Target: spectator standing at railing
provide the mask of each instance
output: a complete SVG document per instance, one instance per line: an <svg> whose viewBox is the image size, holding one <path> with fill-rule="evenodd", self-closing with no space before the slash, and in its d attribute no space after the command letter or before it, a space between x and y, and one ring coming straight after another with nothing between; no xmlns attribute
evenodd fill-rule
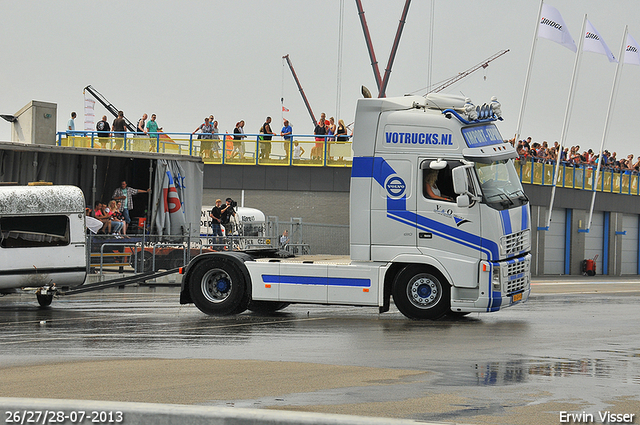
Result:
<svg viewBox="0 0 640 425"><path fill-rule="evenodd" d="M565 164L568 162L569 152L569 148L567 147L565 147L561 155L561 161L564 165Z"/></svg>
<svg viewBox="0 0 640 425"><path fill-rule="evenodd" d="M212 151L213 157L218 158L220 158L220 145L219 141L220 141L218 125L218 121L216 121L212 120L213 115L210 116L210 117L212 124L213 140ZM223 148L222 153L224 153L224 141L223 144Z"/></svg>
<svg viewBox="0 0 640 425"><path fill-rule="evenodd" d="M118 117L114 120L112 125L112 129L114 133L115 141L115 149L119 150L123 148L124 134L126 131L126 123L124 119L124 115L123 111L118 111Z"/></svg>
<svg viewBox="0 0 640 425"><path fill-rule="evenodd" d="M97 124L96 127L97 132L98 140L104 150L108 141L110 134L110 126L107 120L107 116L105 114Z"/></svg>
<svg viewBox="0 0 640 425"><path fill-rule="evenodd" d="M231 155L231 159L235 158L237 155L240 159L244 159L244 148L242 140L245 138L243 128L246 123L242 120L236 123L234 130L233 145L233 150Z"/></svg>
<svg viewBox="0 0 640 425"><path fill-rule="evenodd" d="M149 153L155 150L156 143L158 138L158 131L163 129L160 127L159 129L156 119L156 114L152 114L150 122L148 121L145 128L146 132L152 140L150 140Z"/></svg>
<svg viewBox="0 0 640 425"><path fill-rule="evenodd" d="M68 122L68 126L67 130L68 132L72 132L75 131L75 121L74 121L77 115L76 116L76 112L72 112L71 115L71 117Z"/></svg>
<svg viewBox="0 0 640 425"><path fill-rule="evenodd" d="M211 149L213 134L213 127L210 121L210 117L205 117L204 123L197 127L192 133L193 134L199 131L202 133L198 135L198 139L201 139L200 149L201 155L203 159L211 157Z"/></svg>
<svg viewBox="0 0 640 425"><path fill-rule="evenodd" d="M138 120L137 127L137 132L140 133L145 133L146 123L148 116L145 112L142 117ZM145 134L141 134L137 136L143 137L144 135Z"/></svg>
<svg viewBox="0 0 640 425"><path fill-rule="evenodd" d="M272 136L276 134L272 130L270 126L272 119L268 116L265 122L261 128L260 133L264 135L258 137L261 137L260 150L260 154L259 159L269 159L271 151L271 144Z"/></svg>
<svg viewBox="0 0 640 425"><path fill-rule="evenodd" d="M608 163L609 161L610 153L607 151L609 150L604 150L604 151L600 158L602 159L601 168L602 169L603 169L609 165Z"/></svg>
<svg viewBox="0 0 640 425"><path fill-rule="evenodd" d="M331 137L326 138L328 142L332 142L336 140L334 136L335 136L337 129L337 127L335 123L334 117L330 117L329 120L329 124L327 127L327 135ZM333 158L331 154L331 143L329 143L327 147L327 153L331 161Z"/></svg>
<svg viewBox="0 0 640 425"><path fill-rule="evenodd" d="M284 125L281 131L281 135L284 139L285 141L283 145L284 146L285 154L285 160L289 160L289 152L291 148L291 141L293 140L292 131L292 127L289 122L289 121L285 119L283 123Z"/></svg>
<svg viewBox="0 0 640 425"><path fill-rule="evenodd" d="M341 142L345 142L349 140L349 138L347 134L347 130L345 126L343 119L339 119L337 128L336 133L337 137L337 141Z"/></svg>
<svg viewBox="0 0 640 425"><path fill-rule="evenodd" d="M327 134L326 117L325 113L321 113L321 117L318 121L314 130L314 133L316 142L322 142L320 143L315 143L314 147L311 151L311 159L321 159L322 155L322 149L324 145L325 137L323 137Z"/></svg>

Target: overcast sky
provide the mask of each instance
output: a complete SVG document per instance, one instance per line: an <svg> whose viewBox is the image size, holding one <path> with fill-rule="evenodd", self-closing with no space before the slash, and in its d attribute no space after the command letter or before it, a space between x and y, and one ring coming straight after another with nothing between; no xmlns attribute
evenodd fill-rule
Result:
<svg viewBox="0 0 640 425"><path fill-rule="evenodd" d="M283 116L291 121L296 134L312 134L313 126L294 81L281 56L289 54L316 117L322 112L352 123L361 84L376 92L376 86L354 0L344 0L343 50L342 67L338 67L340 0L322 1L301 0L119 1L14 1L2 0L2 51L0 113L13 114L33 99L58 104L58 129L63 132L71 111L77 111L76 129L83 129L83 88L91 84L135 123L143 113L157 113L159 125L167 132L191 132L211 113L220 123L219 130L232 132L236 122L244 118L246 133L257 132L268 114L274 118L273 130L281 128L281 97L290 111ZM444 80L475 65L505 48L510 52L445 91L470 97L478 105L496 95L501 103L505 121L498 124L504 138L514 136L539 5L539 0L412 0L386 95L423 94L430 74L432 83ZM573 52L551 41L542 38L538 41L522 135L552 142L560 138L574 60ZM615 68L603 55L584 52L576 89L576 97L567 143L599 149ZM617 57L625 24L634 38L640 41L640 3L636 0L555 0L546 2L560 11L577 45L584 13ZM607 147L622 154L640 155L635 114L640 80L640 66L624 65ZM380 69L383 74L405 0L362 0ZM11 140L11 124L0 121L0 140ZM434 4L433 51L428 50L432 8ZM107 111L97 103L96 116L101 117ZM341 103L337 105L339 72Z"/></svg>

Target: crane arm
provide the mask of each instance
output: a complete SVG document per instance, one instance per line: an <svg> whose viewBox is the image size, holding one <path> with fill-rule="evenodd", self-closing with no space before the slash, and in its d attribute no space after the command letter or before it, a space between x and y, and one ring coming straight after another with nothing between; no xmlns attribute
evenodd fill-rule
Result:
<svg viewBox="0 0 640 425"><path fill-rule="evenodd" d="M90 85L88 85L83 89L88 92L109 111L113 116L117 118L119 110L112 104L101 94ZM124 118L127 129L131 132L137 132L137 128L125 117Z"/></svg>
<svg viewBox="0 0 640 425"><path fill-rule="evenodd" d="M455 76L435 84L435 88L427 92L429 93L436 93L441 91L455 83L461 80L474 72L482 68L488 68L489 63L507 53L509 49L503 50L495 54L478 64L460 73Z"/></svg>

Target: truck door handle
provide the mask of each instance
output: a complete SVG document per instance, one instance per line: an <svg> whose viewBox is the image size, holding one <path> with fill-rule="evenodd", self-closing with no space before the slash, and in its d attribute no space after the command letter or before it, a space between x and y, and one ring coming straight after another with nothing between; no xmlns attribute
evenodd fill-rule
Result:
<svg viewBox="0 0 640 425"><path fill-rule="evenodd" d="M419 232L418 237L421 239L431 239L432 237L432 233L428 232Z"/></svg>

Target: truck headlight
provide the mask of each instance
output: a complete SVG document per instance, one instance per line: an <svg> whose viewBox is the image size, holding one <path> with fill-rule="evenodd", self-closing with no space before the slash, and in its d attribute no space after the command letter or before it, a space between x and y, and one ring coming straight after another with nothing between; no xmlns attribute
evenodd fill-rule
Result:
<svg viewBox="0 0 640 425"><path fill-rule="evenodd" d="M496 265L494 265L492 269L492 286L493 290L498 291L502 290L501 289L500 268L500 267Z"/></svg>

